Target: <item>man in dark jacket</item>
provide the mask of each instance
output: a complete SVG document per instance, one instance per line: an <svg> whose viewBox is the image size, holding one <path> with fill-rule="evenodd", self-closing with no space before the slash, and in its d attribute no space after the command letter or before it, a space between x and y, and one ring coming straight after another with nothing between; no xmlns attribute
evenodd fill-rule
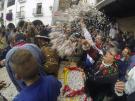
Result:
<svg viewBox="0 0 135 101"><path fill-rule="evenodd" d="M131 57L129 61L128 71L127 76L127 81L125 82L121 81L117 81L115 85L115 91L118 96L123 96L124 93L127 94L127 101L135 101L135 55L131 56Z"/></svg>

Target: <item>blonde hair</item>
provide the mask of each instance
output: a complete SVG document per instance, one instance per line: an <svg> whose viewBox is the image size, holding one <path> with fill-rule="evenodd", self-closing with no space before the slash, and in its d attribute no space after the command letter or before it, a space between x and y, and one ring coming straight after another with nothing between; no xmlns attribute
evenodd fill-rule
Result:
<svg viewBox="0 0 135 101"><path fill-rule="evenodd" d="M18 75L24 80L31 80L37 76L38 74L38 63L31 53L31 52L25 49L18 49L12 54L10 62L11 66L12 67L14 72Z"/></svg>

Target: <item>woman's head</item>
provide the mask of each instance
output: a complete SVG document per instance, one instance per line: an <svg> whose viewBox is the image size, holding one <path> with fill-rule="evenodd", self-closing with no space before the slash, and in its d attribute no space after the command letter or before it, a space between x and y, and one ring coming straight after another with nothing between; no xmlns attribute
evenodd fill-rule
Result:
<svg viewBox="0 0 135 101"><path fill-rule="evenodd" d="M103 40L102 36L101 35L97 35L95 39L95 42L99 44L101 44Z"/></svg>
<svg viewBox="0 0 135 101"><path fill-rule="evenodd" d="M127 47L125 47L122 52L122 56L126 57L130 55L131 53L130 49Z"/></svg>
<svg viewBox="0 0 135 101"><path fill-rule="evenodd" d="M8 36L8 40L11 46L13 46L20 42L26 42L26 38L25 35L21 34L12 33Z"/></svg>
<svg viewBox="0 0 135 101"><path fill-rule="evenodd" d="M14 47L15 42L15 38L16 34L11 33L8 37L8 41L12 47L13 45Z"/></svg>

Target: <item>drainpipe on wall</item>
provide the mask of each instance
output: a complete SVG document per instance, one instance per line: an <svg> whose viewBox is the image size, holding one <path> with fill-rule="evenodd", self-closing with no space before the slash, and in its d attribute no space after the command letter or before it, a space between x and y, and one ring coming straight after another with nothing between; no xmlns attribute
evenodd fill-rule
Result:
<svg viewBox="0 0 135 101"><path fill-rule="evenodd" d="M59 5L59 0L54 0L52 11L52 20L51 25L53 25L55 21L54 15L53 17L54 12L58 11Z"/></svg>
<svg viewBox="0 0 135 101"><path fill-rule="evenodd" d="M15 16L14 14L15 18L15 27L17 27L17 21L16 23L17 17L16 18L17 6L17 1L19 0L15 0Z"/></svg>

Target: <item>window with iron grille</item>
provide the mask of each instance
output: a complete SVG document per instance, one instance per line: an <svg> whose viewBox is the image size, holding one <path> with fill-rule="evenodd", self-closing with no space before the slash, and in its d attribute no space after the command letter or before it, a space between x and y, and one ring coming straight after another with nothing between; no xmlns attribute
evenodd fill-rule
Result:
<svg viewBox="0 0 135 101"><path fill-rule="evenodd" d="M15 4L15 0L8 0L7 6L9 6L7 7L11 6Z"/></svg>
<svg viewBox="0 0 135 101"><path fill-rule="evenodd" d="M41 14L42 12L42 3L37 3L36 15L37 14Z"/></svg>

